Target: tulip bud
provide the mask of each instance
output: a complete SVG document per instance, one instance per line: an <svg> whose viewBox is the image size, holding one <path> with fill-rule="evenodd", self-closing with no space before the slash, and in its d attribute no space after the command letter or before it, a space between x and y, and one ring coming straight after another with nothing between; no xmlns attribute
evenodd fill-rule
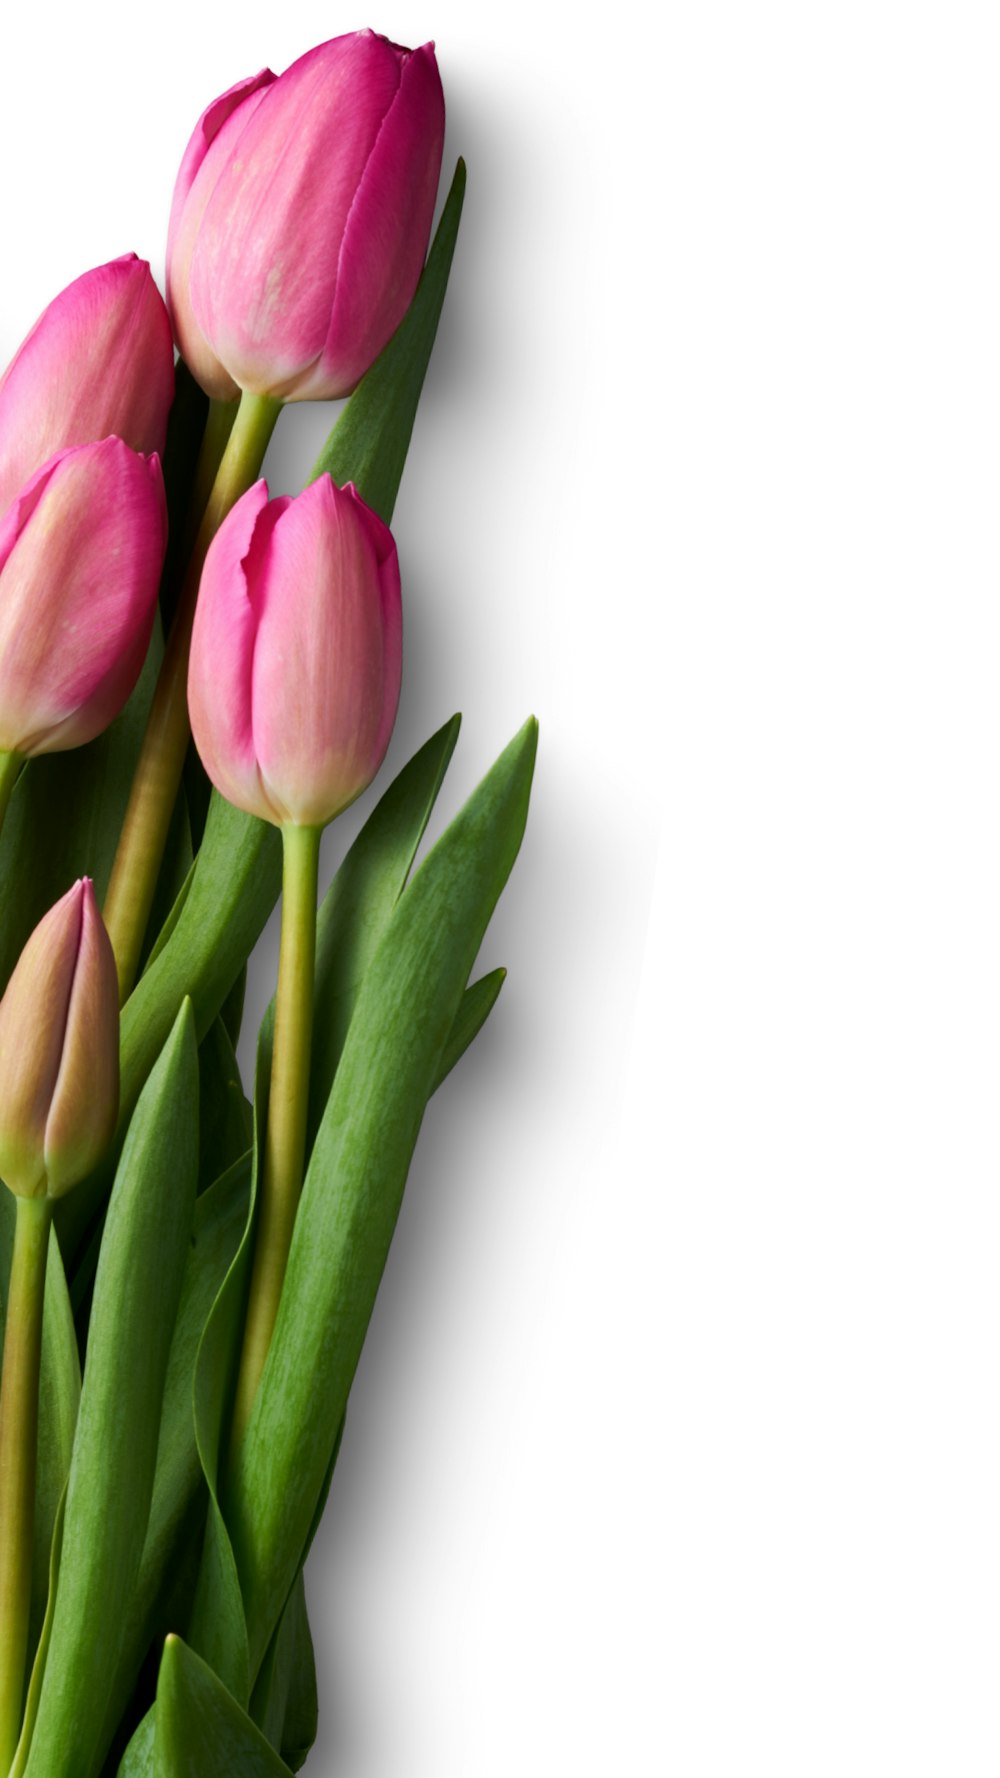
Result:
<svg viewBox="0 0 1000 1778"><path fill-rule="evenodd" d="M0 751L31 755L74 747L97 736L121 710L137 680L150 639L166 537L166 510L159 458L139 456L116 437L59 453L31 478L0 523Z"/></svg>
<svg viewBox="0 0 1000 1778"><path fill-rule="evenodd" d="M58 451L116 434L139 453L162 452L174 387L173 348L169 318L146 261L129 254L81 275L53 300L35 324L0 381L0 514L4 513L29 478Z"/></svg>
<svg viewBox="0 0 1000 1778"><path fill-rule="evenodd" d="M444 101L432 44L410 52L367 30L332 39L308 52L277 78L268 70L230 90L205 111L189 143L175 189L168 240L167 298L182 356L210 395L226 400L242 389L287 400L335 398L350 393L396 329L411 302L425 257L433 214L443 145Z"/></svg>
<svg viewBox="0 0 1000 1778"><path fill-rule="evenodd" d="M0 1003L0 1176L17 1196L59 1198L89 1173L101 1158L115 1129L119 1097L119 1021L117 976L111 944L96 904L91 879L80 879L43 918L26 943Z"/></svg>
<svg viewBox="0 0 1000 1778"><path fill-rule="evenodd" d="M206 557L193 633L188 689L192 733L209 777L229 802L272 823L322 827L358 796L373 778L386 751L396 713L401 678L401 615L399 569L391 532L350 485L341 490L325 474L296 496L268 500L266 483L260 481L241 498L219 530Z"/></svg>

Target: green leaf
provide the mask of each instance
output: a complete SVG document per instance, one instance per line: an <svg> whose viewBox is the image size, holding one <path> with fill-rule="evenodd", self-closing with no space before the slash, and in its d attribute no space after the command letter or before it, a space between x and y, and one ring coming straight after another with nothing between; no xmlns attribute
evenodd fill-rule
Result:
<svg viewBox="0 0 1000 1778"><path fill-rule="evenodd" d="M155 1778L288 1778L289 1769L211 1669L178 1637L170 1636L165 1644L157 1690Z"/></svg>
<svg viewBox="0 0 1000 1778"><path fill-rule="evenodd" d="M454 252L465 192L466 168L460 158L416 295L401 325L346 406L320 454L309 480L328 472L339 486L352 479L366 501L390 524L409 445L421 389L434 344Z"/></svg>
<svg viewBox="0 0 1000 1778"><path fill-rule="evenodd" d="M78 1414L81 1387L80 1364L70 1299L57 1238L51 1233L46 1270L39 1412L31 1622L29 1651L34 1648L45 1613L48 1594L53 1531L59 1504L65 1493Z"/></svg>
<svg viewBox="0 0 1000 1778"><path fill-rule="evenodd" d="M499 995L506 977L506 969L499 968L484 976L467 988L461 1000L439 1064L434 1090L438 1088L456 1065L484 1025Z"/></svg>
<svg viewBox="0 0 1000 1778"><path fill-rule="evenodd" d="M406 883L456 744L461 718L456 714L425 743L391 783L345 856L322 903L318 917L313 1039L310 1073L310 1142L326 1105L360 985Z"/></svg>
<svg viewBox="0 0 1000 1778"><path fill-rule="evenodd" d="M192 1538L201 1541L205 1516L202 1466L196 1441L192 1397L196 1358L208 1316L238 1246L246 1222L251 1160L249 1152L198 1199L166 1373L152 1499L140 1566L127 1613L118 1659L107 1689L107 1705L99 1752L103 1755L117 1731L150 1644L170 1628L174 1578L185 1568L185 1551ZM192 1596L189 1590L183 1604L185 1620ZM189 1583L193 1591L196 1569Z"/></svg>
<svg viewBox="0 0 1000 1778"><path fill-rule="evenodd" d="M197 1160L197 1062L191 1007L185 1003L136 1109L115 1180L96 1279L85 1374L67 1491L62 1549L50 1647L26 1772L28 1778L69 1778L88 1772L102 1733L108 1677L118 1659L124 1622L141 1560L153 1487L164 1382L193 1215Z"/></svg>
<svg viewBox="0 0 1000 1778"><path fill-rule="evenodd" d="M51 1235L46 1272L39 1402L35 1519L33 1536L32 1595L28 1651L29 1662L40 1632L48 1595L51 1545L56 1509L65 1489L80 1396L80 1364L72 1312L58 1241ZM0 1190L0 1337L8 1288L16 1201L6 1189Z"/></svg>
<svg viewBox="0 0 1000 1778"><path fill-rule="evenodd" d="M454 717L430 738L393 781L343 860L319 913L314 1037L311 1071L316 1123L325 1104L360 984L404 887L457 739L460 718ZM196 1390L199 1435L206 1457L205 1471L211 1495L205 1553L189 1641L204 1655L241 1702L248 1700L251 1680L246 1630L234 1560L216 1493L218 1442L227 1419L240 1347L250 1269L256 1199L256 1157L262 1154L270 1074L274 1008L272 1002L261 1025L256 1061L254 1170L246 1231L207 1325Z"/></svg>
<svg viewBox="0 0 1000 1778"><path fill-rule="evenodd" d="M50 1551L46 1604L43 1623L36 1647L27 1690L19 1742L8 1778L22 1778L25 1768L37 1718L39 1697L50 1645L61 1553L66 1492L65 1486L55 1514Z"/></svg>
<svg viewBox="0 0 1000 1778"><path fill-rule="evenodd" d="M232 1042L222 1020L219 1016L214 1021L199 1050L200 1098L201 1105L199 1179L203 1188L207 1188L248 1151L252 1143L252 1110L246 1099Z"/></svg>
<svg viewBox="0 0 1000 1778"><path fill-rule="evenodd" d="M533 720L525 725L421 866L402 896L362 984L333 1087L308 1167L274 1337L247 1433L228 1475L223 1504L244 1598L252 1674L258 1668L299 1567L383 1270L417 1134L483 933L520 846L527 809L538 732Z"/></svg>
<svg viewBox="0 0 1000 1778"><path fill-rule="evenodd" d="M286 1625L291 1611L288 1693L279 1747L281 1756L293 1771L298 1771L304 1764L318 1732L318 1692L315 1655L307 1611L303 1577L300 1573L283 1620Z"/></svg>
<svg viewBox="0 0 1000 1778"><path fill-rule="evenodd" d="M249 1205L240 1243L209 1313L194 1366L194 1423L199 1459L209 1495L204 1547L188 1634L192 1647L205 1658L241 1704L248 1703L251 1689L247 1629L235 1561L218 1497L222 1440L227 1429L241 1343L252 1245L253 1216L260 1156L263 1152L262 1107L266 1107L266 1086L271 1066L271 1030L266 1019L258 1043L255 1096L255 1135L251 1172Z"/></svg>
<svg viewBox="0 0 1000 1778"><path fill-rule="evenodd" d="M300 1570L266 1655L254 1689L250 1712L252 1718L270 1743L296 1772L303 1763L316 1737L318 1721L318 1702L314 1654L307 1614L304 1581Z"/></svg>

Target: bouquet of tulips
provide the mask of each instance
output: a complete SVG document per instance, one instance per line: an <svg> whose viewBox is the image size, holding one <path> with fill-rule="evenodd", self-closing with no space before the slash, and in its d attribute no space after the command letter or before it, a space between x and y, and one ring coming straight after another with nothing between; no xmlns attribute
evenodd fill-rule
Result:
<svg viewBox="0 0 1000 1778"><path fill-rule="evenodd" d="M297 1771L314 1739L318 1702L302 1571L331 1482L350 1391L425 1105L493 1008L503 971L469 982L485 928L517 853L527 812L536 730L529 721L417 868L414 860L456 739L457 718L436 732L380 797L317 909L320 833L377 775L395 719L402 663L400 574L389 524L447 283L464 191L460 162L428 253L442 154L445 105L432 45L411 52L366 31L321 44L276 78L269 70L233 87L203 112L180 165L168 233L166 302L133 254L79 276L42 314L0 382L0 1282L4 1312L0 1424L0 1778L211 1778ZM285 403L349 397L301 494L272 499L259 472ZM235 1064L246 960L280 894L281 934L276 993L260 1030L251 1099Z"/></svg>

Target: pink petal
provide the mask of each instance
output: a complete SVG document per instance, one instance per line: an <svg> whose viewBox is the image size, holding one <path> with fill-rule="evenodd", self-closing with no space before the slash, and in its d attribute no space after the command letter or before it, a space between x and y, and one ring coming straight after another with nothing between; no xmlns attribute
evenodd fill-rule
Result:
<svg viewBox="0 0 1000 1778"><path fill-rule="evenodd" d="M218 399L232 399L239 391L209 345L190 309L190 262L193 248L207 203L241 133L276 77L266 68L255 76L244 80L212 102L197 123L183 158L175 187L168 231L167 260L167 290L169 307L181 355L206 392Z"/></svg>
<svg viewBox="0 0 1000 1778"><path fill-rule="evenodd" d="M291 503L274 528L267 563L267 597L261 610L253 669L253 729L256 754L270 799L286 818L301 824L324 824L358 795L375 774L386 742L386 686L394 680L397 641L386 635L378 541L354 492L338 489L325 475Z"/></svg>
<svg viewBox="0 0 1000 1778"><path fill-rule="evenodd" d="M174 386L173 349L169 319L147 263L131 253L82 275L57 296L37 321L0 382L0 512L5 511L25 483L44 462L63 449L117 435L138 452L162 451Z"/></svg>
<svg viewBox="0 0 1000 1778"><path fill-rule="evenodd" d="M276 815L263 788L255 754L252 719L251 683L257 632L259 589L271 531L286 502L268 502L266 482L260 481L238 501L212 541L203 570L193 632L188 684L188 702L193 736L206 771L220 793L241 809L273 821Z"/></svg>
<svg viewBox="0 0 1000 1778"><path fill-rule="evenodd" d="M114 1132L119 1100L119 1028L117 971L111 943L96 903L90 878L79 883L81 916L77 954L65 1019L58 1075L53 1087L45 1128L46 1176L51 1197L78 1181L98 1163Z"/></svg>
<svg viewBox="0 0 1000 1778"><path fill-rule="evenodd" d="M79 745L102 731L123 706L137 679L149 643L166 536L166 514L159 458L138 456L117 437L62 452L34 478L0 527L0 747L27 754Z"/></svg>
<svg viewBox="0 0 1000 1778"><path fill-rule="evenodd" d="M392 336L411 303L422 269L432 223L441 166L445 120L443 93L432 46L427 44L407 57L399 88L362 175L341 244L332 304L321 359L313 374L295 391L297 398L349 393Z"/></svg>
<svg viewBox="0 0 1000 1778"><path fill-rule="evenodd" d="M281 395L321 354L327 337L340 245L360 182L399 86L405 54L370 32L358 32L318 46L288 69L269 91L240 138L240 153L228 161L207 205L191 261L191 309L225 365L240 386Z"/></svg>

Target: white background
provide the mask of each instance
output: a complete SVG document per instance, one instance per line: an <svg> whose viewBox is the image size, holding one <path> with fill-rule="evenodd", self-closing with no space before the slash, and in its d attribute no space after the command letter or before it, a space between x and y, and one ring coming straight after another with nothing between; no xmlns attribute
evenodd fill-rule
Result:
<svg viewBox="0 0 1000 1778"><path fill-rule="evenodd" d="M369 22L403 43L436 37L449 105L447 164L466 154L470 186L451 290L395 518L406 596L407 678L390 770L456 707L467 720L442 807L452 811L531 708L542 724L536 795L524 852L484 949L511 974L491 1024L429 1113L357 1387L328 1517L308 1573L323 1704L317 1778L606 1778L996 1773L1000 1759L1000 692L1000 27L992 5L860 2L607 6L400 4L369 20L308 1L238 8L183 0L163 11L99 3L7 9L0 136L4 358L49 296L80 269L132 247L161 267L169 192L190 125L210 96L266 62L277 70L323 36ZM284 417L270 464L274 489L297 488L331 416L298 409ZM251 994L258 1012L270 989L274 932ZM328 837L327 875L355 817Z"/></svg>

